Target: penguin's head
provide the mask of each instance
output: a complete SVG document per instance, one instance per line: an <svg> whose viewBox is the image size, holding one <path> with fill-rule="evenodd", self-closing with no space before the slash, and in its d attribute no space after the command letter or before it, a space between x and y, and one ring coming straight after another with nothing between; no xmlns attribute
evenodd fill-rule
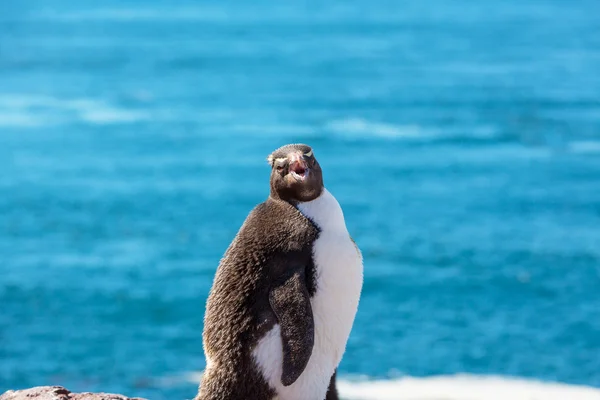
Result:
<svg viewBox="0 0 600 400"><path fill-rule="evenodd" d="M281 147L270 154L267 160L272 168L270 180L271 191L271 195L277 198L293 203L310 201L316 199L321 193L323 189L323 181L321 168L310 146L303 144L290 144Z"/></svg>

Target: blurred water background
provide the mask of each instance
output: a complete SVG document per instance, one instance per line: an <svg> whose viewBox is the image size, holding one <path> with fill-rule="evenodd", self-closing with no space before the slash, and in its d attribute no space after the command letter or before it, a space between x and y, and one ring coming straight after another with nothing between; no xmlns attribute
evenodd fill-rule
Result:
<svg viewBox="0 0 600 400"><path fill-rule="evenodd" d="M0 3L0 391L57 383L74 390L109 391L160 399L193 398L197 382L192 373L204 369L201 336L204 304L218 261L251 208L267 197L269 168L264 158L276 147L293 141L311 144L324 169L325 184L343 206L350 231L362 249L365 261L365 285L359 312L340 370L343 385L389 384L402 377L471 376L491 375L600 387L600 7L596 0L492 1L444 0L253 1L234 0L216 3L106 0L102 2L25 0ZM404 391L394 386L385 393L400 398ZM506 399L512 399L509 378L498 378L507 385Z"/></svg>

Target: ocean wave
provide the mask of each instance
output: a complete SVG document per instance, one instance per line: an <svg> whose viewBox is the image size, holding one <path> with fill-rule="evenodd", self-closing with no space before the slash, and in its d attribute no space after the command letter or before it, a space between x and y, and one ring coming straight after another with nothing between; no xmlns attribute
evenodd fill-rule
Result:
<svg viewBox="0 0 600 400"><path fill-rule="evenodd" d="M346 119L336 120L330 122L325 125L326 129L335 133L347 136L363 136L389 138L420 138L430 136L432 132L429 132L418 126L412 125L407 125L403 126L379 122L370 121L360 118L350 118Z"/></svg>
<svg viewBox="0 0 600 400"><path fill-rule="evenodd" d="M101 108L97 107L92 109L82 111L79 117L83 120L90 123L99 124L126 123L129 123L141 121L149 119L149 114L142 111L132 111L109 107L104 107Z"/></svg>
<svg viewBox="0 0 600 400"><path fill-rule="evenodd" d="M359 381L340 379L338 386L341 397L348 400L494 400L600 400L600 389L589 387L497 376L453 375L420 378L408 377L392 380L363 380Z"/></svg>
<svg viewBox="0 0 600 400"><path fill-rule="evenodd" d="M36 118L30 114L25 112L0 110L0 127L4 127L6 128L13 127L17 127L21 128L30 127L28 128L41 126L43 122L40 118Z"/></svg>
<svg viewBox="0 0 600 400"><path fill-rule="evenodd" d="M366 138L370 139L375 138L393 140L413 140L417 141L444 140L495 140L500 138L499 131L492 126L488 125L465 126L457 128L437 128L411 124L395 124L383 122L372 121L361 118L346 118L331 121L325 124L325 130L337 135L345 139L362 139Z"/></svg>
<svg viewBox="0 0 600 400"><path fill-rule="evenodd" d="M70 122L74 120L94 124L132 123L149 119L151 115L144 110L121 108L111 104L102 99L82 98L61 99L49 96L25 95L0 95L0 126L13 127L33 127L43 125L58 125Z"/></svg>
<svg viewBox="0 0 600 400"><path fill-rule="evenodd" d="M338 379L338 388L341 398L345 400L600 400L600 389L592 387L511 377L488 375L477 375L460 374L456 375L437 376L417 378L413 377L407 377L385 380L376 380L368 378L356 378L342 377ZM183 379L190 383L199 384L202 372L194 372L185 375ZM181 380L172 378L163 381L167 386Z"/></svg>
<svg viewBox="0 0 600 400"><path fill-rule="evenodd" d="M587 154L591 154L600 153L600 141L595 141L590 140L586 141L574 141L569 144L569 151L575 153Z"/></svg>

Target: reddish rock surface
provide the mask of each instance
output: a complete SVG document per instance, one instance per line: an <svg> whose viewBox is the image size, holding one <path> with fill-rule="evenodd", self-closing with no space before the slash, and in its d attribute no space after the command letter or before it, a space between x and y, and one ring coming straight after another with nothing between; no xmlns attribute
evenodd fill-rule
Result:
<svg viewBox="0 0 600 400"><path fill-rule="evenodd" d="M132 398L117 394L99 393L73 393L61 386L41 386L28 389L15 391L11 390L6 392L0 396L0 400L84 400L146 400L141 398Z"/></svg>

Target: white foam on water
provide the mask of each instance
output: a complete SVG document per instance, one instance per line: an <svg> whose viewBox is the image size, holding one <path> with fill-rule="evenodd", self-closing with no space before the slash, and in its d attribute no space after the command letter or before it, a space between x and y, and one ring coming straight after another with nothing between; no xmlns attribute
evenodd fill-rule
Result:
<svg viewBox="0 0 600 400"><path fill-rule="evenodd" d="M136 122L149 119L149 115L145 112L124 110L110 107L106 107L100 108L96 107L88 110L82 110L80 114L81 119L87 122L98 124L127 123Z"/></svg>
<svg viewBox="0 0 600 400"><path fill-rule="evenodd" d="M43 121L39 118L37 118L29 113L18 111L12 111L0 110L0 127L6 127L4 128L15 127L23 128L32 127L37 127L42 125Z"/></svg>
<svg viewBox="0 0 600 400"><path fill-rule="evenodd" d="M498 129L491 125L487 125L483 124L470 126L463 126L455 128L446 128L442 129L412 124L396 124L376 121L372 121L362 118L350 117L352 118L340 119L331 121L325 124L324 128L329 131L346 139L363 138L376 138L392 140L427 140L473 138L484 139L488 140L498 137L499 133Z"/></svg>
<svg viewBox="0 0 600 400"><path fill-rule="evenodd" d="M571 152L585 154L589 154L600 153L600 141L594 141L591 140L587 141L576 141L569 143L569 149Z"/></svg>
<svg viewBox="0 0 600 400"><path fill-rule="evenodd" d="M397 125L379 122L370 121L360 118L349 118L347 119L335 120L326 124L325 128L333 132L347 136L354 136L358 135L370 137L395 138L420 138L430 136L432 132L427 132L421 127L414 125Z"/></svg>
<svg viewBox="0 0 600 400"><path fill-rule="evenodd" d="M86 98L75 98L61 99L49 96L14 94L0 95L0 126L11 127L34 127L44 125L57 125L74 121L81 121L93 124L106 124L129 123L151 119L150 113L143 110L119 108L102 99Z"/></svg>
<svg viewBox="0 0 600 400"><path fill-rule="evenodd" d="M419 378L408 377L391 380L378 380L356 381L340 379L338 385L340 396L346 400L600 400L600 389L590 387L537 381L497 376L454 375Z"/></svg>
<svg viewBox="0 0 600 400"><path fill-rule="evenodd" d="M54 100L52 97L35 95L11 94L4 94L0 96L0 108L21 109L30 107L41 106L46 106L52 103Z"/></svg>
<svg viewBox="0 0 600 400"><path fill-rule="evenodd" d="M489 375L478 375L459 374L453 375L426 377L419 378L411 377L405 377L387 380L374 380L366 378L356 379L340 377L337 382L338 390L342 400L600 400L600 388L534 380L529 380L521 378ZM162 381L165 386L173 385L185 381L199 385L203 372L192 372L184 375L179 379L173 379Z"/></svg>

